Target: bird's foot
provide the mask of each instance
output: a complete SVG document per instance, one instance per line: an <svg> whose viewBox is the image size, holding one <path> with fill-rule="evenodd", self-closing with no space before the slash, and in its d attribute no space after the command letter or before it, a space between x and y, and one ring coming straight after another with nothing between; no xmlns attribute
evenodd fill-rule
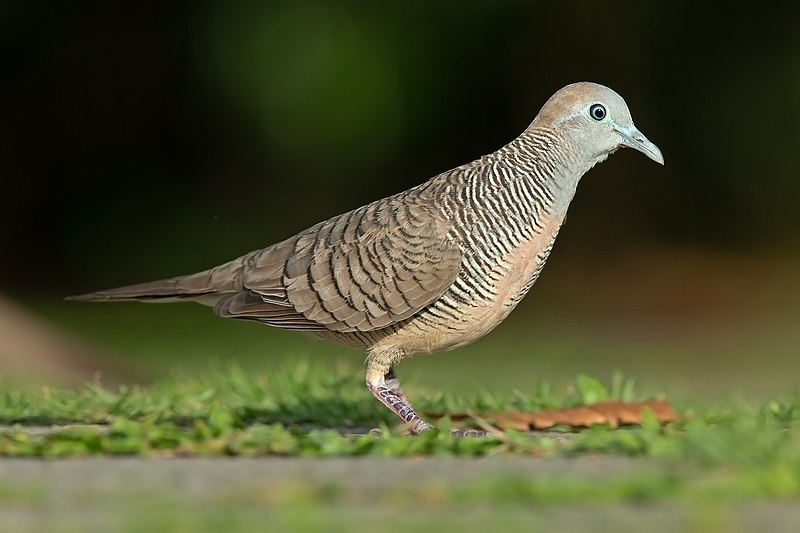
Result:
<svg viewBox="0 0 800 533"><path fill-rule="evenodd" d="M452 430L448 433L455 438L464 438L485 437L491 435L487 431L471 429L460 429L458 430ZM410 428L406 426L405 430L405 434L415 436L430 431L436 431L435 428L423 422L425 426L420 429ZM379 428L374 428L369 431L369 435L379 437L383 435L383 431Z"/></svg>
<svg viewBox="0 0 800 533"><path fill-rule="evenodd" d="M449 434L453 437L461 438L484 437L491 435L489 432L481 430L469 429L461 429L459 430L451 430Z"/></svg>

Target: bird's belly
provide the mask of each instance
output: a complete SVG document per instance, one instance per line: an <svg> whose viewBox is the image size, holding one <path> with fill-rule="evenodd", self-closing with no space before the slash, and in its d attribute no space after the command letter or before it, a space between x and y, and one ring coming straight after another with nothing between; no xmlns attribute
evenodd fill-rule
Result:
<svg viewBox="0 0 800 533"><path fill-rule="evenodd" d="M486 278L497 280L491 286L491 291L474 291L465 302L462 295L457 299L447 293L437 302L399 327L372 346L371 350L399 348L407 355L449 350L468 344L484 336L502 322L521 300L539 276L558 232L560 221L553 221L551 226L523 242L503 258L487 273Z"/></svg>

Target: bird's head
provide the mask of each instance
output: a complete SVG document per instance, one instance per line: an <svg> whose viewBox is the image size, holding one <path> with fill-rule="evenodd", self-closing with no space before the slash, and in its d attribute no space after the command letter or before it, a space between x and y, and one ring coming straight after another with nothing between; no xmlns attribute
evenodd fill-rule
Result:
<svg viewBox="0 0 800 533"><path fill-rule="evenodd" d="M631 147L641 152L651 159L663 165L665 161L659 148L645 137L635 126L626 103L622 97L610 88L592 82L581 82L568 85L558 91L546 102L530 127L544 127L558 131L569 138L582 153L586 160L592 164L602 161L611 153L622 147Z"/></svg>

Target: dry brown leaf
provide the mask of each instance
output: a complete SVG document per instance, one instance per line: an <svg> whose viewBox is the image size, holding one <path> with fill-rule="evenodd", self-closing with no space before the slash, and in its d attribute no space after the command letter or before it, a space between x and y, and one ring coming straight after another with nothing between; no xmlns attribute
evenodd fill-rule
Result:
<svg viewBox="0 0 800 533"><path fill-rule="evenodd" d="M674 421L678 419L678 415L666 401L661 399L654 399L641 402L626 403L619 401L607 401L578 407L530 412L517 411L507 412L481 413L481 417L487 420L500 429L513 429L521 431L542 430L550 428L556 425L562 425L574 427L587 427L599 424L606 424L612 427L641 424L643 407L647 407L651 409L659 422L665 423ZM467 413L456 413L449 416L453 420L463 420L471 418Z"/></svg>

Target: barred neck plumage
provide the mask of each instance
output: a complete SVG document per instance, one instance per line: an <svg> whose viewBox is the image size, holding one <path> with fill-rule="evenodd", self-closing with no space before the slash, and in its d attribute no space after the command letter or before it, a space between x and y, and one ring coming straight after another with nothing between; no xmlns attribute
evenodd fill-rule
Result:
<svg viewBox="0 0 800 533"><path fill-rule="evenodd" d="M500 149L473 162L445 174L446 194L440 196L446 200L441 206L446 216L455 220L461 233L473 231L476 225L501 231L507 237L506 244L513 246L520 240L544 230L548 220L554 218L563 219L567 208L574 195L579 179L592 166L581 161L573 143L552 130L540 128L530 128L521 135Z"/></svg>
<svg viewBox="0 0 800 533"><path fill-rule="evenodd" d="M582 162L577 146L567 138L551 129L539 128L530 128L505 146L488 157L509 169L504 175L503 185L514 187L514 182L521 181L525 188L538 200L548 215L563 215L574 195L579 179L591 166Z"/></svg>

